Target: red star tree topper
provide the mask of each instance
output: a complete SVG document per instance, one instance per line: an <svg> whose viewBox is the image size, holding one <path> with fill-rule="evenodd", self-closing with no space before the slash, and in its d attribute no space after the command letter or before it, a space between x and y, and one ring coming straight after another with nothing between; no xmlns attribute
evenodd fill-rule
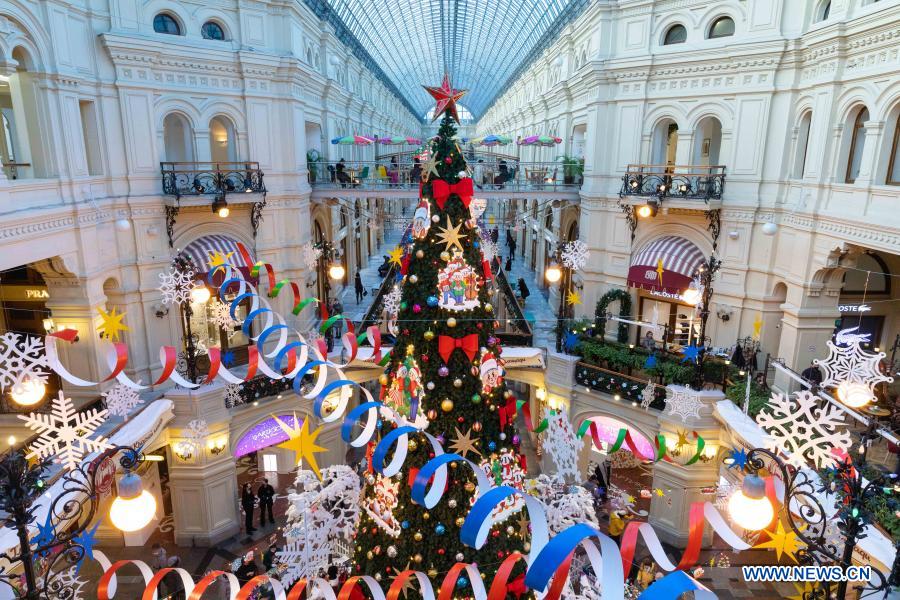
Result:
<svg viewBox="0 0 900 600"><path fill-rule="evenodd" d="M459 124L459 119L457 111L456 102L466 94L466 90L460 90L454 89L451 85L449 75L445 73L442 83L440 87L435 87L423 86L428 93L436 100L437 104L433 117L433 121L446 111Z"/></svg>

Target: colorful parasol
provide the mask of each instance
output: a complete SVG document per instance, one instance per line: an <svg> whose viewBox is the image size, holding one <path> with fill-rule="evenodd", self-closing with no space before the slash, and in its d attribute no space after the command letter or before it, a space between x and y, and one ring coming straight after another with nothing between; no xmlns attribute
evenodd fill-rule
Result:
<svg viewBox="0 0 900 600"><path fill-rule="evenodd" d="M521 139L517 141L517 145L530 146L543 146L547 147L556 145L562 142L561 138L553 136L542 136L533 135Z"/></svg>
<svg viewBox="0 0 900 600"><path fill-rule="evenodd" d="M420 139L411 137L401 136L391 136L389 137L382 137L377 139L377 143L384 145L404 145L419 146L423 143Z"/></svg>
<svg viewBox="0 0 900 600"><path fill-rule="evenodd" d="M512 142L511 138L507 136L491 134L479 138L473 139L472 142L474 145L490 147L497 146L504 146Z"/></svg>
<svg viewBox="0 0 900 600"><path fill-rule="evenodd" d="M331 144L336 145L369 145L374 143L374 139L357 135L350 136L344 136L335 138L331 140Z"/></svg>

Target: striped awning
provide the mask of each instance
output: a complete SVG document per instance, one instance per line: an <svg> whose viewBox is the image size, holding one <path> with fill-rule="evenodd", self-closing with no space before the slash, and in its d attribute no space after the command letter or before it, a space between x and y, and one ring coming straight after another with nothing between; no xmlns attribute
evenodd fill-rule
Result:
<svg viewBox="0 0 900 600"><path fill-rule="evenodd" d="M210 262L223 261L237 267L243 272L247 274L252 266L246 264L237 246L238 242L229 236L218 234L211 234L198 238L186 246L182 253L190 259L199 275L210 272Z"/></svg>
<svg viewBox="0 0 900 600"><path fill-rule="evenodd" d="M628 276L628 286L673 295L681 295L684 290L688 288L698 268L706 258L700 249L690 241L678 236L665 236L651 241L644 246L633 256Z"/></svg>

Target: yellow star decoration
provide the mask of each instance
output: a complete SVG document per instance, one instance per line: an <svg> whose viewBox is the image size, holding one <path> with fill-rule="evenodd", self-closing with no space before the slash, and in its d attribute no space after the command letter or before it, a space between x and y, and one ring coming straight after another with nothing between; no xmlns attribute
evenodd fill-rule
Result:
<svg viewBox="0 0 900 600"><path fill-rule="evenodd" d="M521 512L518 520L518 524L519 534L523 539L527 539L530 535L530 522L524 511Z"/></svg>
<svg viewBox="0 0 900 600"><path fill-rule="evenodd" d="M302 424L299 428L295 425L298 419L295 412L294 417L295 426L290 426L274 415L272 416L284 432L289 436L288 440L278 446L295 452L295 463L300 464L305 458L309 463L310 467L319 479L323 480L317 463L315 454L328 450L316 444L316 440L322 430L321 426L310 433L309 428L310 418L304 418Z"/></svg>
<svg viewBox="0 0 900 600"><path fill-rule="evenodd" d="M656 271L658 275L659 284L662 285L662 280L664 271L664 269L665 271L662 258L658 259L657 267Z"/></svg>
<svg viewBox="0 0 900 600"><path fill-rule="evenodd" d="M568 304L573 306L583 304L579 293L574 289L570 289L567 293L566 301Z"/></svg>
<svg viewBox="0 0 900 600"><path fill-rule="evenodd" d="M676 443L676 448L680 448L689 444L687 431L682 430L678 430L678 439Z"/></svg>
<svg viewBox="0 0 900 600"><path fill-rule="evenodd" d="M415 577L409 577L406 581L402 587L401 592L406 599L408 591L415 591L416 584L417 580ZM404 569L400 570L395 567L391 567L394 573L394 578L395 578L405 571L410 570L411 566L409 561Z"/></svg>
<svg viewBox="0 0 900 600"><path fill-rule="evenodd" d="M437 238L438 236L440 242L445 244L445 250L449 250L454 247L458 247L460 251L463 251L463 247L461 241L462 236L460 232L462 226L462 222L455 226L452 225L449 215L447 215L446 228L438 229Z"/></svg>
<svg viewBox="0 0 900 600"><path fill-rule="evenodd" d="M109 313L105 312L102 308L98 307L99 314L102 320L101 324L97 327L97 331L112 341L118 341L120 332L127 331L131 329L123 323L125 313L118 313L114 306Z"/></svg>
<svg viewBox="0 0 900 600"><path fill-rule="evenodd" d="M628 505L634 504L636 500L636 498L635 497L631 495L627 495L625 499L625 503Z"/></svg>
<svg viewBox="0 0 900 600"><path fill-rule="evenodd" d="M430 180L431 175L439 176L437 169L438 161L436 156L433 152L428 159L423 165L422 175L422 179L426 182Z"/></svg>
<svg viewBox="0 0 900 600"><path fill-rule="evenodd" d="M753 324L753 338L759 340L761 333L761 329L763 322L761 314L757 314L757 316Z"/></svg>
<svg viewBox="0 0 900 600"><path fill-rule="evenodd" d="M654 491L657 496L660 497L664 497L664 491L660 488L656 488Z"/></svg>
<svg viewBox="0 0 900 600"><path fill-rule="evenodd" d="M471 451L479 456L483 456L476 446L476 440L471 439L471 428L464 434L457 428L455 428L456 434L456 438L452 443L450 447L453 452L462 456L465 457L467 453Z"/></svg>
<svg viewBox="0 0 900 600"><path fill-rule="evenodd" d="M781 521L779 519L775 533L765 532L771 539L763 543L757 544L754 548L771 548L775 550L779 561L784 553L793 561L797 563L796 552L801 549L803 545L798 538L796 533L792 530L785 531Z"/></svg>
<svg viewBox="0 0 900 600"><path fill-rule="evenodd" d="M229 261L230 257L235 253L233 252L229 252L223 255L220 251L215 250L210 253L210 257L208 263L210 270L214 270L217 267L225 265Z"/></svg>
<svg viewBox="0 0 900 600"><path fill-rule="evenodd" d="M389 254L389 262L396 265L400 266L402 260L403 250L400 246L396 246Z"/></svg>

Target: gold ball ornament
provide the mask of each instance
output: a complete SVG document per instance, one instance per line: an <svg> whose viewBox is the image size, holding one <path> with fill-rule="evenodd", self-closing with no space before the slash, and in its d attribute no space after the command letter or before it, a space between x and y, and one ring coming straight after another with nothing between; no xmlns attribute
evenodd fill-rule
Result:
<svg viewBox="0 0 900 600"><path fill-rule="evenodd" d="M414 274L413 274L409 276L409 281L414 284L417 283L418 279L418 276Z"/></svg>
<svg viewBox="0 0 900 600"><path fill-rule="evenodd" d="M372 551L368 551L366 555L367 557L367 559L372 560L374 556L373 552Z"/></svg>
<svg viewBox="0 0 900 600"><path fill-rule="evenodd" d="M438 572L436 569L432 568L427 571L427 573L429 578L433 579L438 576Z"/></svg>
<svg viewBox="0 0 900 600"><path fill-rule="evenodd" d="M410 451L414 451L418 449L418 444L415 439L410 439L408 442L408 448Z"/></svg>
<svg viewBox="0 0 900 600"><path fill-rule="evenodd" d="M422 540L423 538L423 536L421 532L416 532L414 535L414 540L417 541L417 542Z"/></svg>
<svg viewBox="0 0 900 600"><path fill-rule="evenodd" d="M463 384L462 380L460 378L456 378L453 382L453 386L456 388L461 388Z"/></svg>
<svg viewBox="0 0 900 600"><path fill-rule="evenodd" d="M416 554L415 556L414 554L413 561L417 564L418 564L422 562L422 557L420 554Z"/></svg>
<svg viewBox="0 0 900 600"><path fill-rule="evenodd" d="M464 487L466 491L472 493L475 489L475 485L471 482L467 482Z"/></svg>
<svg viewBox="0 0 900 600"><path fill-rule="evenodd" d="M491 303L485 303L484 306L485 311L490 312L493 310L493 307Z"/></svg>
<svg viewBox="0 0 900 600"><path fill-rule="evenodd" d="M465 519L462 517L458 517L455 522L458 527L461 527L463 524Z"/></svg>
<svg viewBox="0 0 900 600"><path fill-rule="evenodd" d="M388 376L385 374L383 374L379 376L379 383L382 385L387 385L388 381Z"/></svg>
<svg viewBox="0 0 900 600"><path fill-rule="evenodd" d="M435 333L434 332L430 330L426 330L426 332L424 332L423 336L426 341L430 341L434 339L435 335Z"/></svg>
<svg viewBox="0 0 900 600"><path fill-rule="evenodd" d="M426 512L425 511L422 515L423 519L425 520L429 520L430 518L430 513Z"/></svg>
<svg viewBox="0 0 900 600"><path fill-rule="evenodd" d="M451 317L447 319L447 326L450 328L455 328L457 324L457 320L453 317Z"/></svg>
<svg viewBox="0 0 900 600"><path fill-rule="evenodd" d="M450 260L450 256L449 252L445 251L442 251L440 255L441 260L445 261L445 262Z"/></svg>
<svg viewBox="0 0 900 600"><path fill-rule="evenodd" d="M444 399L441 403L441 409L445 412L449 413L450 412L454 409L454 404L452 400L448 399Z"/></svg>

